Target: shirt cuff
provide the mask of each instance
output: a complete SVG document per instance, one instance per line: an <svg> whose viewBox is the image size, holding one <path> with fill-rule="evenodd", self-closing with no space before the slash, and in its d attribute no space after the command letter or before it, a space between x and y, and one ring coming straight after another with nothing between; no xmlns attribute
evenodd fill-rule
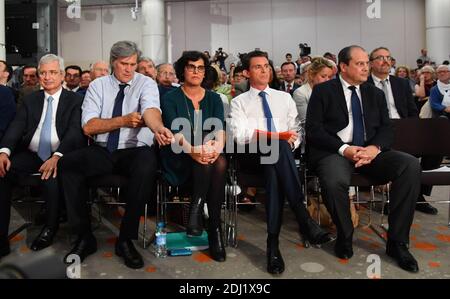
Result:
<svg viewBox="0 0 450 299"><path fill-rule="evenodd" d="M341 146L338 151L341 156L344 156L344 152L347 147L349 147L349 145L347 144L345 144Z"/></svg>
<svg viewBox="0 0 450 299"><path fill-rule="evenodd" d="M7 148L1 148L0 151L0 153L4 153L8 155L8 158L11 154L11 150Z"/></svg>
<svg viewBox="0 0 450 299"><path fill-rule="evenodd" d="M56 155L60 157L63 157L63 154L59 152L56 152L52 155Z"/></svg>

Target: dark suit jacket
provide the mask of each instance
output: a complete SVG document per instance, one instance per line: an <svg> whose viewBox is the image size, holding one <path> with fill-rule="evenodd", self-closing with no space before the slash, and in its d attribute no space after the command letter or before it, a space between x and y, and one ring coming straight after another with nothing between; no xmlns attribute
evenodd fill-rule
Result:
<svg viewBox="0 0 450 299"><path fill-rule="evenodd" d="M329 155L338 153L339 148L345 143L336 134L346 127L349 122L348 111L344 93L339 77L338 78L325 82L315 86L308 104L306 120L306 143L308 154L308 161L313 165L321 159ZM389 118L384 92L373 85L366 82L360 85L361 96L366 137L366 141L365 145L376 145L381 147L381 150L388 150L393 141L393 132L391 122Z"/></svg>
<svg viewBox="0 0 450 299"><path fill-rule="evenodd" d="M394 99L395 106L401 118L407 118L411 117L416 118L418 117L418 110L412 94L411 89L407 80L393 76L389 76L389 79ZM372 76L370 75L367 82L375 85Z"/></svg>
<svg viewBox="0 0 450 299"><path fill-rule="evenodd" d="M298 84L294 82L293 87L292 86L290 93L292 97L294 91L301 86L299 85ZM282 81L280 84L280 90L282 91L286 91L286 86L285 81Z"/></svg>
<svg viewBox="0 0 450 299"><path fill-rule="evenodd" d="M13 154L15 150L22 150L28 147L40 121L42 113L44 101L44 90L33 92L33 93L24 98L23 104L20 108L16 116L8 128L3 138L0 143L0 148L4 147L9 148ZM75 149L82 147L87 144L81 128L81 111L82 97L76 93L62 89L56 114L56 129L60 144L56 151L64 154Z"/></svg>
<svg viewBox="0 0 450 299"><path fill-rule="evenodd" d="M13 93L9 87L3 86L0 85L0 140L1 140L8 126L13 119L15 115L16 111L16 104Z"/></svg>

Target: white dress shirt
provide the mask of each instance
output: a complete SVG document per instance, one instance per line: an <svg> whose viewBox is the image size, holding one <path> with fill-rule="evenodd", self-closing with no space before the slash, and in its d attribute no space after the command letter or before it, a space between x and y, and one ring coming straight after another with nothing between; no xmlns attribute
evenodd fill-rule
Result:
<svg viewBox="0 0 450 299"><path fill-rule="evenodd" d="M250 87L250 90L238 96L231 101L230 121L229 122L232 133L237 143L242 144L249 143L253 138L255 130L260 130L267 131L267 121L264 113L261 96L259 96L260 90ZM273 89L267 86L264 90L273 117L273 121L277 132L292 131L298 132L298 123L296 122L297 112L295 103L289 93ZM295 149L299 146L301 139L301 135L294 143Z"/></svg>
<svg viewBox="0 0 450 299"><path fill-rule="evenodd" d="M47 111L48 103L47 99L51 96L53 97L52 106L52 112L51 135L51 145L52 151L54 154L62 157L64 155L58 152L53 152L59 147L60 143L59 137L58 137L56 129L56 115L60 97L62 92L62 88L60 88L55 94L51 95L44 91L44 101L40 121L28 147L29 150L37 153L39 146L40 136L45 117ZM11 151L8 147L0 149L0 153L5 153L9 156L11 155Z"/></svg>
<svg viewBox="0 0 450 299"><path fill-rule="evenodd" d="M383 81L385 81L385 82L388 93L389 94L385 95L387 102L388 109L390 118L393 119L399 119L401 118L396 108L393 94L390 82L389 77ZM383 86L381 82L382 80L374 75L373 74L371 75L375 84L375 86L384 91Z"/></svg>
<svg viewBox="0 0 450 299"><path fill-rule="evenodd" d="M343 89L347 107L348 113L349 122L347 126L343 129L337 133L338 137L346 144L342 145L338 150L339 154L343 156L344 151L349 145L352 141L353 135L353 119L351 103L351 97L352 91L348 88L352 85L347 82L340 76L339 76ZM360 85L354 85L356 88L356 92L359 98L363 115L364 115L363 107L361 98Z"/></svg>

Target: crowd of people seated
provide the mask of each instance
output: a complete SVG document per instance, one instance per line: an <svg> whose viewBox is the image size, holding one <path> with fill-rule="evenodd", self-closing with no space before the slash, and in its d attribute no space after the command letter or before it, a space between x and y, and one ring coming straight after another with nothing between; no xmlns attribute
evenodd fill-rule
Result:
<svg viewBox="0 0 450 299"><path fill-rule="evenodd" d="M159 168L168 184L190 189L191 197L187 236L202 235L205 204L208 212L207 226L210 256L219 263L226 260L220 211L225 195L227 152L241 145L245 150L238 160L244 165L260 172L265 178L267 234L267 272L280 275L285 268L278 241L282 222L283 205L285 197L296 217L301 238L315 246L334 241L335 256L349 260L353 254L352 240L354 228L351 221L349 195L350 178L355 169L364 174L392 184L386 252L406 271L418 272L418 264L408 249L410 229L415 210L436 215L438 210L426 202L424 196L430 196L432 186L420 185L420 170L438 168L444 157L416 157L389 149L394 140L390 119L417 118L429 109L428 117L450 117L450 72L448 61L435 68L424 48L415 68L396 65L388 47L379 47L369 52L357 45L345 47L336 55L329 52L317 57L302 55L295 61L289 52L280 67L275 67L266 52L258 50L240 55L240 60L226 66L228 55L221 47L211 59L208 51L185 51L176 62L156 65L152 59L144 57L134 42L120 41L111 46L109 63L95 60L88 71L76 65L65 66L63 58L54 54L43 55L37 66L27 65L21 68L19 84L6 60L0 62L0 257L10 254L8 237L13 186L25 175L40 173L42 198L45 202L45 224L30 246L34 252L51 246L58 231L61 210L65 209L70 227L77 238L67 255L76 254L83 261L97 250L97 242L91 228L87 202L89 178L106 174L121 174L130 180L123 196L127 202L114 252L124 260L125 265L134 269L142 268L145 263L132 242L138 238L139 221L143 206L151 199ZM307 212L294 153L306 138L308 164L318 175L326 206L337 229L336 237L318 225ZM243 190L242 200L255 197L255 188ZM306 120L306 136L301 135L299 125Z"/></svg>

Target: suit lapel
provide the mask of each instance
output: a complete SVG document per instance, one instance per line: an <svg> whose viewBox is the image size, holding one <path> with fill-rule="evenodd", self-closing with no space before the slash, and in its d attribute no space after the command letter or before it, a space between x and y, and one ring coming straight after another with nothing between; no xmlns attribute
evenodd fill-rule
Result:
<svg viewBox="0 0 450 299"><path fill-rule="evenodd" d="M333 82L338 90L338 97L337 101L338 101L340 106L345 113L347 120L349 111L348 110L346 101L345 96L341 82L339 78L335 78Z"/></svg>
<svg viewBox="0 0 450 299"><path fill-rule="evenodd" d="M42 115L44 103L44 100L45 96L43 91L39 91L37 98L37 100L33 103L35 108L33 109L32 110L33 118L34 122L34 126L36 129L40 121Z"/></svg>
<svg viewBox="0 0 450 299"><path fill-rule="evenodd" d="M389 76L389 80L391 87L392 93L394 98L394 102L397 110L399 114L401 113L401 109L397 108L402 106L401 103L397 102L399 101L401 97L399 95L399 87L398 83L399 83L393 76Z"/></svg>
<svg viewBox="0 0 450 299"><path fill-rule="evenodd" d="M58 124L61 123L62 120L61 120L68 105L67 104L68 99L67 98L68 92L63 88L60 96L59 101L57 108L55 124L56 129L58 136L60 136L59 132L59 128Z"/></svg>
<svg viewBox="0 0 450 299"><path fill-rule="evenodd" d="M366 124L366 118L368 115L370 111L370 96L367 88L369 83L364 83L360 85L361 99L363 111L364 121Z"/></svg>

